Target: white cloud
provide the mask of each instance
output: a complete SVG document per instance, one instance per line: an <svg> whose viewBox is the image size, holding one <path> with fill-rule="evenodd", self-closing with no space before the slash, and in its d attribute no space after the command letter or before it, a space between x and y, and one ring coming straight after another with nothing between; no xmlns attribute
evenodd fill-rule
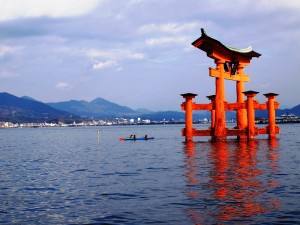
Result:
<svg viewBox="0 0 300 225"><path fill-rule="evenodd" d="M187 37L183 36L179 37L169 37L155 38L147 39L146 41L146 45L153 47L153 46L172 45L186 45L186 43L189 43L189 39Z"/></svg>
<svg viewBox="0 0 300 225"><path fill-rule="evenodd" d="M93 69L95 70L99 70L104 69L116 67L118 71L119 69L117 62L112 60L107 60L103 62L98 62L93 65Z"/></svg>
<svg viewBox="0 0 300 225"><path fill-rule="evenodd" d="M17 77L17 75L15 74L13 74L9 72L4 70L0 70L0 78L10 78Z"/></svg>
<svg viewBox="0 0 300 225"><path fill-rule="evenodd" d="M95 49L91 49L83 52L93 62L93 67L92 65L93 70L100 70L104 69L113 68L117 70L115 71L120 71L123 69L117 62L117 61L122 60L140 60L145 58L145 54L137 52L132 52L128 50L124 49L115 49L103 50Z"/></svg>
<svg viewBox="0 0 300 225"><path fill-rule="evenodd" d="M102 0L0 0L1 5L0 10L0 21L12 20L20 18L28 18L46 16L57 18L60 17L65 17L76 16L84 14L90 11L95 8L99 4L100 4Z"/></svg>
<svg viewBox="0 0 300 225"><path fill-rule="evenodd" d="M105 50L93 49L89 49L91 50L84 51L87 56L93 59L104 58L108 59L107 58L116 60L131 59L144 59L145 57L146 56L142 53L136 52L132 52L128 50L124 49L113 49Z"/></svg>
<svg viewBox="0 0 300 225"><path fill-rule="evenodd" d="M300 1L298 0L284 0L286 1L278 0L260 0L262 1L258 1L258 9L268 10L267 11L283 8L298 9L300 9Z"/></svg>
<svg viewBox="0 0 300 225"><path fill-rule="evenodd" d="M91 49L90 50L84 51L87 56L92 58L105 57L110 57L111 55L111 53L103 50Z"/></svg>
<svg viewBox="0 0 300 225"><path fill-rule="evenodd" d="M234 5L234 11L236 15L245 15L249 13L262 12L266 13L269 12L276 10L277 11L281 11L284 9L300 9L300 1L298 0L284 0L286 1L278 0L261 0L257 1L235 0L231 0L230 2L222 0L216 0L212 1L208 1L204 10L207 9L211 11L212 8L214 12L214 13L222 11L223 12L227 12L228 10L232 10L232 9Z"/></svg>
<svg viewBox="0 0 300 225"><path fill-rule="evenodd" d="M142 53L129 53L128 55L127 53L127 58L136 59L144 59L145 57L146 56Z"/></svg>
<svg viewBox="0 0 300 225"><path fill-rule="evenodd" d="M65 82L60 82L56 84L55 87L61 90L67 90L72 88L72 85L69 84Z"/></svg>
<svg viewBox="0 0 300 225"><path fill-rule="evenodd" d="M155 33L159 32L168 33L177 33L185 31L199 29L200 24L193 22L189 23L171 23L155 24L153 23L145 25L139 28L139 32L144 33Z"/></svg>
<svg viewBox="0 0 300 225"><path fill-rule="evenodd" d="M6 55L14 52L18 50L20 48L15 47L11 47L6 45L0 45L0 59L4 57Z"/></svg>
<svg viewBox="0 0 300 225"><path fill-rule="evenodd" d="M66 53L72 56L74 56L74 55L87 57L90 62L92 65L92 69L95 70L99 70L111 68L116 69L114 70L119 71L123 69L119 64L118 62L120 61L127 60L141 60L147 57L144 54L140 52L135 52L125 49L104 49L106 50L98 49L92 49L84 50L75 48L61 47L62 48L57 48L56 51L62 53Z"/></svg>

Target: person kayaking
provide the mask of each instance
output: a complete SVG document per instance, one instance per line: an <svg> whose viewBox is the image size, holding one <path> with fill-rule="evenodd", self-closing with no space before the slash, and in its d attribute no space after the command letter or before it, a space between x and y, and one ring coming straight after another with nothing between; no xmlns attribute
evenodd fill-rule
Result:
<svg viewBox="0 0 300 225"><path fill-rule="evenodd" d="M144 140L148 140L148 135L146 134L144 138L146 139Z"/></svg>
<svg viewBox="0 0 300 225"><path fill-rule="evenodd" d="M133 139L136 140L136 135L133 135Z"/></svg>

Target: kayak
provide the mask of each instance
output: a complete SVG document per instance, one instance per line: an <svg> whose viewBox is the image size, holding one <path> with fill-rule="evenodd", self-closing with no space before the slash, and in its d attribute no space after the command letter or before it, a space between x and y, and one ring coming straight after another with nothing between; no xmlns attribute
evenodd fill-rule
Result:
<svg viewBox="0 0 300 225"><path fill-rule="evenodd" d="M155 139L153 138L155 137L150 137L146 138L144 137L140 137L142 138L134 138L136 139L132 138L120 138L120 140L127 141L143 140Z"/></svg>

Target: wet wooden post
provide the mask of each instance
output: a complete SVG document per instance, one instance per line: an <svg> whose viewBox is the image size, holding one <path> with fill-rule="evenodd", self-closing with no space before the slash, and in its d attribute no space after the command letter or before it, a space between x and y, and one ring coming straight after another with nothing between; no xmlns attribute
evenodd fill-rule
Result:
<svg viewBox="0 0 300 225"><path fill-rule="evenodd" d="M267 102L268 116L268 131L269 139L277 138L276 137L276 122L275 105L275 97L279 95L275 93L267 93L263 95L266 96L268 100Z"/></svg>
<svg viewBox="0 0 300 225"><path fill-rule="evenodd" d="M185 102L182 106L185 111L185 141L188 142L193 141L193 103L192 99L196 97L198 95L196 94L191 93L187 93L185 94L181 94L182 97L185 98Z"/></svg>
<svg viewBox="0 0 300 225"><path fill-rule="evenodd" d="M250 140L254 139L255 135L255 119L254 102L254 98L259 92L254 91L250 90L250 91L243 92L247 97L247 113L248 121L247 134L248 140Z"/></svg>
<svg viewBox="0 0 300 225"><path fill-rule="evenodd" d="M211 113L211 128L210 126L211 131L211 135L212 137L214 133L215 121L215 95L211 95L206 97L211 101L212 106Z"/></svg>

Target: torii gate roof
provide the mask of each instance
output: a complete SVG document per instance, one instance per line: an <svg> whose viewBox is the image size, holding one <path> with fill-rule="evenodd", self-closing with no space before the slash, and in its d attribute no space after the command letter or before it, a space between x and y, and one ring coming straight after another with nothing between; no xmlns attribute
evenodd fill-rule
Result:
<svg viewBox="0 0 300 225"><path fill-rule="evenodd" d="M208 56L212 52L217 49L223 51L226 55L230 55L230 58L236 58L236 56L241 56L244 58L252 59L250 58L254 57L258 57L262 55L261 54L254 51L253 51L251 46L247 47L249 48L241 49L235 48L227 46L223 44L219 41L215 39L214 39L207 35L203 28L201 28L201 31L202 35L196 40L192 43L192 45L206 52Z"/></svg>

